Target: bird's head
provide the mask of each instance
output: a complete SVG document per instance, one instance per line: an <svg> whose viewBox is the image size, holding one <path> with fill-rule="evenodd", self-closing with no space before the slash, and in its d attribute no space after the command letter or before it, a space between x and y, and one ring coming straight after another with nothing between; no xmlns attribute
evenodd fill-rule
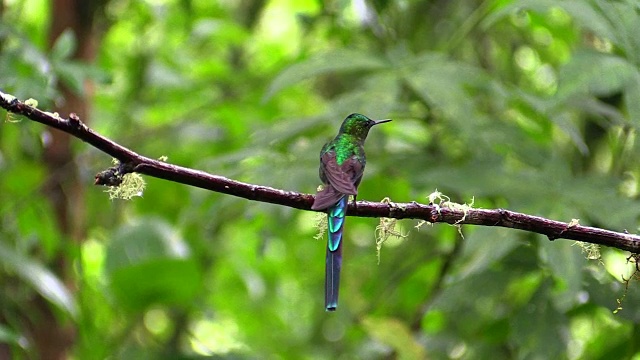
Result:
<svg viewBox="0 0 640 360"><path fill-rule="evenodd" d="M366 138L371 127L378 124L389 122L391 121L391 119L377 120L373 120L364 115L356 113L354 113L346 117L340 129L340 134L349 134L354 136L359 139L363 140Z"/></svg>

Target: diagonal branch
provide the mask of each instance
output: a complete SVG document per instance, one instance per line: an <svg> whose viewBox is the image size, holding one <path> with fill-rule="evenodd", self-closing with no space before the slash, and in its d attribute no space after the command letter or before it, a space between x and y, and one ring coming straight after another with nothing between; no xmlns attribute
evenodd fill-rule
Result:
<svg viewBox="0 0 640 360"><path fill-rule="evenodd" d="M80 121L79 117L72 113L66 119L30 106L7 94L0 92L0 106L10 112L70 134L111 156L119 160L122 172L133 172L256 201L271 203L309 211L314 199L313 195L245 183L201 171L170 164L142 156L123 146L95 132ZM551 240L563 238L612 247L640 254L640 236L580 225L572 222L567 223L501 209L476 209L459 206L448 206L446 202L440 205L434 204L377 202L358 201L356 205L349 204L348 216L373 217L383 217L401 219L419 219L434 223L446 223L456 225L471 225L496 226L523 230L544 235Z"/></svg>

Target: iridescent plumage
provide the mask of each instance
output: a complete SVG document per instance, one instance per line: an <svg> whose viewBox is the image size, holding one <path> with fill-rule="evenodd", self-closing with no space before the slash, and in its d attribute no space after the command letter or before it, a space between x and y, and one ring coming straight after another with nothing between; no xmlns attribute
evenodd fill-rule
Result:
<svg viewBox="0 0 640 360"><path fill-rule="evenodd" d="M324 188L316 194L312 210L327 210L328 218L328 240L326 256L325 295L325 306L327 311L333 311L337 308L341 265L342 261L342 236L348 201L350 195L356 196L366 163L366 156L364 150L364 142L371 127L391 120L374 121L361 114L351 114L344 120L337 136L331 141L324 145L320 153L320 167L319 172Z"/></svg>

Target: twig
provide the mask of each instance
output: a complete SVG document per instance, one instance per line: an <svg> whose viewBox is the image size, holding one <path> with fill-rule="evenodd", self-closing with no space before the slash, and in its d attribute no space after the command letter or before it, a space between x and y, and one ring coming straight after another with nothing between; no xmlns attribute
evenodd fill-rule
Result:
<svg viewBox="0 0 640 360"><path fill-rule="evenodd" d="M66 120L55 114L45 112L19 101L12 96L0 92L0 106L10 112L68 133L119 160L120 164L120 175L133 172L256 201L271 203L309 211L314 199L313 195L245 183L200 171L174 165L142 156L123 146L98 134L88 127L72 112ZM381 217L401 219L419 219L434 223L446 223L454 225L468 225L496 226L523 230L544 235L551 240L563 238L613 247L635 253L640 253L640 236L580 225L573 222L567 223L501 209L465 209L454 207L442 207L433 204L407 203L377 203L358 200L356 206L350 202L347 214L351 216L370 217ZM109 184L109 178L101 179L102 171L96 180L97 184Z"/></svg>

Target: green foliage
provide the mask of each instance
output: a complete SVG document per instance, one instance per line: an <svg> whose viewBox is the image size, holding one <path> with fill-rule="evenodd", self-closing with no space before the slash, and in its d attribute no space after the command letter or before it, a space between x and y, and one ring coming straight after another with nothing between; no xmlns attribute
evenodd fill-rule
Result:
<svg viewBox="0 0 640 360"><path fill-rule="evenodd" d="M74 318L77 312L76 305L73 297L61 281L53 274L40 264L30 260L25 256L16 252L9 248L2 245L0 248L0 260L9 274L14 275L65 313L65 315Z"/></svg>
<svg viewBox="0 0 640 360"><path fill-rule="evenodd" d="M169 225L157 220L140 218L136 224L125 224L113 234L113 239L106 250L106 257L104 267L105 274L109 280L109 287L116 301L126 310L141 312L153 305L157 304L186 307L190 305L201 285L202 276L194 259L190 258L188 246L184 241Z"/></svg>
<svg viewBox="0 0 640 360"><path fill-rule="evenodd" d="M300 81L313 77L340 72L348 72L374 70L385 68L385 64L376 54L353 50L345 49L337 49L335 50L319 54L304 61L293 65L284 70L272 81L267 94L268 98L272 97L275 93Z"/></svg>
<svg viewBox="0 0 640 360"><path fill-rule="evenodd" d="M61 100L59 82L75 93L89 95L92 111L87 121L92 128L143 155L252 183L309 193L316 190L319 149L334 135L342 119L351 112L395 120L371 133L366 146L369 160L358 198L375 201L387 197L394 202L424 201L437 188L459 204L474 200L476 208L504 208L564 221L579 219L581 224L637 233L640 147L635 142L640 121L640 17L635 1L543 0L318 2L273 0L233 2L109 0L99 20L103 30L93 65L70 60L80 40L67 30L47 49L48 9L45 1L13 1L0 12L0 88L22 99L35 98L46 112ZM315 240L314 213L243 200L150 178L141 197L111 201L100 187L87 187L82 212L87 221L87 235L77 244L59 232L52 207L41 191L50 179L71 170L63 167L52 173L40 160L47 129L28 121L0 123L0 342L7 342L16 356L36 357L26 318L37 323L32 301L42 297L61 322L73 325L77 335L72 351L76 358L192 358L210 356L309 358L357 357L362 358L638 358L639 285L632 279L619 311L612 314L634 269L621 251L603 248L601 260L587 260L579 245L507 229L462 227L463 240L455 227L440 224L415 228L417 221L398 221L393 230L409 237L384 241L378 266L375 231L378 220L349 217L346 221L341 305L334 315L322 310L325 239ZM75 140L73 147L82 178L89 185L94 174L111 166L109 157ZM93 95L83 84L93 80Z"/></svg>

